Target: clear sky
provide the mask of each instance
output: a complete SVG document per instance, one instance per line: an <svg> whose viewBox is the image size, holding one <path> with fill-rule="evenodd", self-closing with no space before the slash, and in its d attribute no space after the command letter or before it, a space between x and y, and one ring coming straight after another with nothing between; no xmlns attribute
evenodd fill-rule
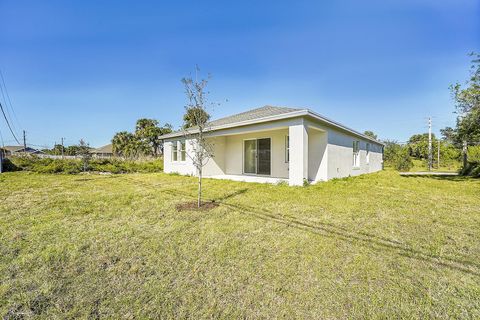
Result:
<svg viewBox="0 0 480 320"><path fill-rule="evenodd" d="M223 102L212 113L214 118L266 105L306 107L360 131L373 130L380 137L404 141L412 134L426 131L426 117L433 116L434 130L454 124L453 104L448 88L450 84L467 79L471 51L480 51L480 0L285 1L72 1L40 1L0 0L0 65L17 120L11 115L16 131L26 130L28 143L38 145L51 145L65 136L67 144L73 144L83 137L94 147L108 143L115 132L133 129L136 119L143 117L154 118L178 127L181 123L185 100L181 78L194 72L195 63L204 72L213 74L209 87L212 101ZM14 144L4 122L0 120L0 128L5 144Z"/></svg>

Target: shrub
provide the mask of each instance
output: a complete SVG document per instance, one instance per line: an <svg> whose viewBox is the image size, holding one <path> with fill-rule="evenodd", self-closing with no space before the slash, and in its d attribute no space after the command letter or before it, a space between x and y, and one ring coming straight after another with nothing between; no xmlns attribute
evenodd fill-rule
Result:
<svg viewBox="0 0 480 320"><path fill-rule="evenodd" d="M480 162L468 162L467 165L460 170L460 175L466 176L470 176L478 178L480 178Z"/></svg>
<svg viewBox="0 0 480 320"><path fill-rule="evenodd" d="M36 156L21 156L19 157L13 157L5 161L5 171L13 171L22 170L40 173L55 173L76 174L84 171L84 162L80 159L62 159L40 158ZM94 159L88 162L87 170L95 172L107 172L115 174L123 173L144 172L159 172L163 171L163 162L161 159L137 161L129 160L125 160L113 158L107 159Z"/></svg>
<svg viewBox="0 0 480 320"><path fill-rule="evenodd" d="M7 172L18 171L22 169L20 168L13 163L10 159L6 158L4 158L2 163L3 167L2 166L3 171Z"/></svg>
<svg viewBox="0 0 480 320"><path fill-rule="evenodd" d="M401 147L399 151L397 153L394 159L394 168L399 171L409 171L413 166L414 165L411 157L409 151L408 147Z"/></svg>
<svg viewBox="0 0 480 320"><path fill-rule="evenodd" d="M480 163L480 146L469 146L467 155L468 159L469 162L478 163Z"/></svg>

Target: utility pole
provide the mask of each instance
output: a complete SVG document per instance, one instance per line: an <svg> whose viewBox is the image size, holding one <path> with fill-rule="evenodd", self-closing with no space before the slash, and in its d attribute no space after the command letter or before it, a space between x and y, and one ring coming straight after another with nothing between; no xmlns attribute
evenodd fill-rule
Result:
<svg viewBox="0 0 480 320"><path fill-rule="evenodd" d="M432 124L431 117L429 117L428 122L429 131L428 134L429 139L428 150L428 170L431 171L432 169L432 148Z"/></svg>
<svg viewBox="0 0 480 320"><path fill-rule="evenodd" d="M440 140L438 140L438 144L437 157L437 169L440 169Z"/></svg>
<svg viewBox="0 0 480 320"><path fill-rule="evenodd" d="M63 160L64 158L64 139L62 136L61 141L61 147L62 145L61 154Z"/></svg>
<svg viewBox="0 0 480 320"><path fill-rule="evenodd" d="M28 152L27 151L26 142L26 133L24 129L23 131L23 137L24 153Z"/></svg>

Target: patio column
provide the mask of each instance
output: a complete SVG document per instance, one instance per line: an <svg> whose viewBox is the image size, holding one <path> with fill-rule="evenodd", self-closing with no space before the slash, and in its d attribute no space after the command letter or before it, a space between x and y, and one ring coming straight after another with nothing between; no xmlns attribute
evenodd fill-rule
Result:
<svg viewBox="0 0 480 320"><path fill-rule="evenodd" d="M294 125L289 126L289 184L292 186L299 186L303 185L304 179L308 179L308 135L307 128L304 123L302 118L299 123Z"/></svg>

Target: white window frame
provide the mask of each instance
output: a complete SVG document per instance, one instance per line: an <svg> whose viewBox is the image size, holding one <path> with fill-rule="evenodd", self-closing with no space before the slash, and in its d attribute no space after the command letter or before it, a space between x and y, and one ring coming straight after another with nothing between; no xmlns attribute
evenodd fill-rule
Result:
<svg viewBox="0 0 480 320"><path fill-rule="evenodd" d="M242 175L258 176L263 177L270 177L272 176L273 166L273 138L269 136L265 137L261 136L257 138L253 138L243 139L242 146ZM270 174L268 175L261 174L255 173L246 173L245 170L245 141L249 141L254 140L256 141L256 151L258 152L258 140L262 140L260 139L269 139L270 141L270 153L271 151L270 160ZM258 170L258 161L256 164L256 173ZM256 162L258 158L258 154L256 156Z"/></svg>
<svg viewBox="0 0 480 320"><path fill-rule="evenodd" d="M290 148L289 141L289 136L288 134L285 138L285 163L289 163Z"/></svg>
<svg viewBox="0 0 480 320"><path fill-rule="evenodd" d="M185 162L186 160L186 140L185 142L184 140L179 142L180 147L178 151L180 156L177 155L177 158L179 158L181 162Z"/></svg>
<svg viewBox="0 0 480 320"><path fill-rule="evenodd" d="M172 144L172 162L178 162L178 141L173 141Z"/></svg>
<svg viewBox="0 0 480 320"><path fill-rule="evenodd" d="M366 143L366 164L369 164L370 162L370 151L371 147L370 143Z"/></svg>
<svg viewBox="0 0 480 320"><path fill-rule="evenodd" d="M353 151L353 167L355 168L359 168L360 166L360 143L358 140L354 140L352 145Z"/></svg>

